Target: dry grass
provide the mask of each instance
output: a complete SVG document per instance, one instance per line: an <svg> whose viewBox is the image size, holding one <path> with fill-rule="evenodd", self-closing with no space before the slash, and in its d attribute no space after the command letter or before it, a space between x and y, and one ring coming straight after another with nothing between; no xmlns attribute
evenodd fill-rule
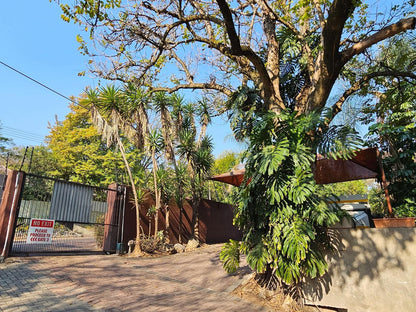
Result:
<svg viewBox="0 0 416 312"><path fill-rule="evenodd" d="M239 286L233 291L233 294L245 300L253 303L259 305L266 307L269 311L284 312L333 312L337 310L306 306L301 306L289 296L284 295L282 291L278 289L279 290L272 291L261 287L255 280L253 274L251 277Z"/></svg>

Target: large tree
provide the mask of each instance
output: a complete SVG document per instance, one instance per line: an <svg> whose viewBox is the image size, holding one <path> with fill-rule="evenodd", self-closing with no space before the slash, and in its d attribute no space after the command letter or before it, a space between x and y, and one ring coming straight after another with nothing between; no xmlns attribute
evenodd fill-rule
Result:
<svg viewBox="0 0 416 312"><path fill-rule="evenodd" d="M109 79L134 82L148 86L154 90L176 91L182 89L200 89L216 91L229 96L242 84L256 87L264 101L264 108L278 112L292 105L300 113L323 109L336 81L350 70L354 73L356 83L335 101L333 109L334 115L339 112L346 98L359 89L362 84L377 76L395 75L403 76L409 73L391 70L363 73L346 65L385 39L415 28L416 18L407 16L413 6L413 1L407 1L399 6L389 7L390 3L379 4L378 10L387 12L383 17L377 14L375 20L370 19L368 4L364 1L327 1L317 0L288 2L284 1L231 1L222 0L200 1L184 1L178 0L160 1L76 0L73 5L61 4L64 20L83 24L90 32L94 45L78 37L84 52L91 57L91 70L99 76ZM297 88L288 90L281 78L291 72L298 80ZM287 53L282 53L283 46Z"/></svg>
<svg viewBox="0 0 416 312"><path fill-rule="evenodd" d="M246 157L246 180L238 192L238 204L234 221L243 232L242 244L230 243L220 257L232 271L238 261L238 250L247 254L247 260L251 267L262 274L265 286L284 284L299 286L305 277L317 277L327 270L325 255L332 247L327 227L339 220L337 214L328 206L313 179L313 171L316 152L326 153L335 157L351 156L350 147L356 148L357 136L346 127L329 125L347 99L377 77L414 77L413 73L397 69L362 66L373 62L372 53L381 41L415 28L416 18L409 16L415 1L408 1L398 6L385 9L386 3L379 6L386 14L376 14L374 20L366 2L354 0L269 1L265 0L231 1L222 0L200 1L156 1L76 0L73 6L62 4L63 18L84 24L89 31L95 46L78 36L83 51L91 57L92 71L103 78L131 82L146 87L152 92L203 89L229 98L228 105L216 107L230 112L231 124L237 139L249 141ZM343 79L345 87L339 95L328 101L336 83ZM189 146L183 145L179 150L191 162Z"/></svg>
<svg viewBox="0 0 416 312"><path fill-rule="evenodd" d="M0 153L0 164L9 168L13 170L23 170L23 171L40 175L57 177L53 174L60 172L61 168L59 161L54 156L50 148L46 146L35 146L31 147L15 146L10 148L5 149L3 153ZM0 173L5 173L2 170Z"/></svg>

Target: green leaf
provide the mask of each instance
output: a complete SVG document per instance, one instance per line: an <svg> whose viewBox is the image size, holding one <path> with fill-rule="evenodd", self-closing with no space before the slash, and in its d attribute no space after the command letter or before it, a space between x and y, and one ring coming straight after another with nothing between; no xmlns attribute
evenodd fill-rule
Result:
<svg viewBox="0 0 416 312"><path fill-rule="evenodd" d="M238 241L232 240L230 238L230 241L224 244L224 245L220 253L220 260L223 264L223 266L227 273L231 274L236 272L239 266L240 258L240 244Z"/></svg>
<svg viewBox="0 0 416 312"><path fill-rule="evenodd" d="M266 249L262 242L259 242L250 250L247 256L247 262L252 269L259 273L263 273L266 270L268 262L268 256L267 247Z"/></svg>

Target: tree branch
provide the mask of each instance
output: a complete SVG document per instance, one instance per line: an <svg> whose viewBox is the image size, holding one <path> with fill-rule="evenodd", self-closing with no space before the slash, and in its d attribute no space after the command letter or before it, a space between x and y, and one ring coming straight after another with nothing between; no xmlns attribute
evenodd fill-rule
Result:
<svg viewBox="0 0 416 312"><path fill-rule="evenodd" d="M337 78L342 67L340 64L339 47L341 38L345 23L352 13L358 4L357 1L351 0L335 0L329 9L328 16L322 32L322 44L323 46L316 60L315 69L311 78L312 86L314 86L313 91L307 96L307 103L303 104L304 108L304 112L307 112L323 108L329 96L331 90Z"/></svg>
<svg viewBox="0 0 416 312"><path fill-rule="evenodd" d="M240 41L235 28L230 9L226 1L227 0L216 0L217 3L223 16L226 29L230 41L231 47L230 53L236 56L243 56L250 60L251 63L253 64L259 75L262 86L260 88L264 94L262 94L265 101L268 106L269 102L275 95L275 91L270 77L264 64L262 59L248 46L241 46Z"/></svg>
<svg viewBox="0 0 416 312"><path fill-rule="evenodd" d="M173 87L157 87L151 88L151 92L165 91L169 93L172 93L182 89L190 89L194 90L198 89L211 90L216 90L221 92L227 96L231 96L232 92L232 91L224 86L211 82L208 82L204 83L193 83L183 84L177 85Z"/></svg>
<svg viewBox="0 0 416 312"><path fill-rule="evenodd" d="M386 70L388 71L373 72L368 74L364 76L355 83L348 89L344 93L332 107L331 109L332 113L332 119L342 110L342 106L345 102L349 96L360 90L363 85L368 82L372 79L379 77L395 77L410 78L416 81L416 74L411 72L398 71L392 70ZM329 124L330 120L328 123Z"/></svg>
<svg viewBox="0 0 416 312"><path fill-rule="evenodd" d="M174 51L171 51L171 54L175 60L179 63L186 75L187 81L191 83L195 82L194 81L194 78L192 74L190 72L185 62L179 57L178 56Z"/></svg>
<svg viewBox="0 0 416 312"><path fill-rule="evenodd" d="M326 67L329 75L334 75L338 76L338 72L334 72L334 68L335 69L340 67L337 61L339 54L339 46L341 38L345 23L354 10L357 4L357 2L353 0L335 0L331 6L329 10L328 16L324 28L322 32L323 37L323 41L324 61Z"/></svg>
<svg viewBox="0 0 416 312"><path fill-rule="evenodd" d="M239 38L235 29L235 27L231 12L229 7L226 1L224 0L217 0L217 3L223 16L224 22L231 46L231 53L235 54L236 55L242 55L242 49L241 47Z"/></svg>
<svg viewBox="0 0 416 312"><path fill-rule="evenodd" d="M344 64L348 62L352 57L361 53L366 49L379 42L383 40L391 37L399 33L404 32L411 29L415 29L416 24L416 20L415 16L410 18L402 19L396 23L390 25L382 29L374 34L359 42L355 44L341 53L342 57L341 63Z"/></svg>

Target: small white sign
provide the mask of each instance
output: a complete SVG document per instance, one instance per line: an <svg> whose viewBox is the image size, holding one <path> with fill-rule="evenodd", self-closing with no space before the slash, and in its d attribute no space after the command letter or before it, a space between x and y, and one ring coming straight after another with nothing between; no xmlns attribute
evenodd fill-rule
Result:
<svg viewBox="0 0 416 312"><path fill-rule="evenodd" d="M27 244L47 244L52 242L53 231L54 227L54 220L40 219L31 219L27 239Z"/></svg>

